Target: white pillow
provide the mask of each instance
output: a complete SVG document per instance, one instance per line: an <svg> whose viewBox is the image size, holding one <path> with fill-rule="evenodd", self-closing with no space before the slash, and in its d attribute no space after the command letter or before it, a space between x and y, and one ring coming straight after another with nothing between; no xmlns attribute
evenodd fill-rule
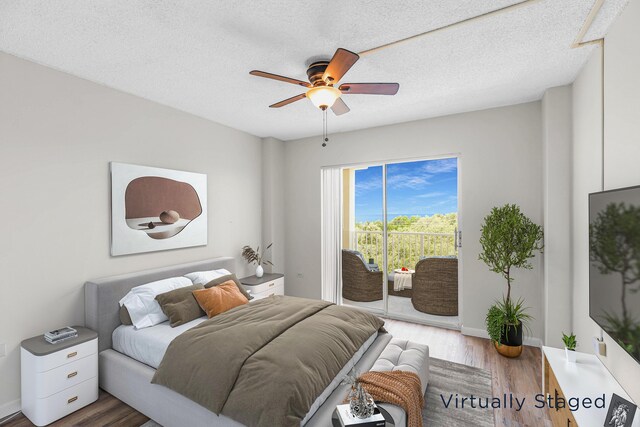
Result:
<svg viewBox="0 0 640 427"><path fill-rule="evenodd" d="M125 306L131 318L132 324L136 329L140 329L156 325L169 319L162 311L161 307L154 298L158 295L175 289L193 285L187 277L175 277L149 283L132 288L129 293L119 301L120 306Z"/></svg>
<svg viewBox="0 0 640 427"><path fill-rule="evenodd" d="M185 275L186 278L190 279L193 284L200 284L204 285L213 280L219 277L226 275L231 274L228 270L224 269L220 269L216 270L205 271L193 272Z"/></svg>

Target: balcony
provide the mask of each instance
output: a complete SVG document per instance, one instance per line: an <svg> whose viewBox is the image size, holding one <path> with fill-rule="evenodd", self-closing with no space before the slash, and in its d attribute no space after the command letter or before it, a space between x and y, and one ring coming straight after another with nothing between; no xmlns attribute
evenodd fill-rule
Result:
<svg viewBox="0 0 640 427"><path fill-rule="evenodd" d="M417 262L424 257L445 256L457 256L456 233L403 232L391 231L388 235L388 271L390 272L403 267L414 268ZM351 248L362 253L366 261L371 259L382 268L383 256L383 231L369 231L357 230L351 232Z"/></svg>

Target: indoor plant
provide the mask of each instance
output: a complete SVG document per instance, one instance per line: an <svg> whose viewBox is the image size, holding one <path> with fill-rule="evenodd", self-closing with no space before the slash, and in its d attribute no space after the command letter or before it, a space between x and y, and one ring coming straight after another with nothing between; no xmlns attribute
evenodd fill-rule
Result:
<svg viewBox="0 0 640 427"><path fill-rule="evenodd" d="M576 363L576 354L575 349L577 345L577 342L575 334L571 333L571 335L566 335L563 331L563 335L562 339L565 346L566 357L568 362Z"/></svg>
<svg viewBox="0 0 640 427"><path fill-rule="evenodd" d="M260 253L260 245L255 250L247 245L242 248L242 255L245 260L249 263L256 263L256 276L259 278L263 276L264 272L262 265L273 265L271 261L264 259L264 257L273 244L271 243Z"/></svg>
<svg viewBox="0 0 640 427"><path fill-rule="evenodd" d="M524 300L520 298L514 302L511 296L512 272L514 268L532 269L530 258L534 257L536 251L543 251L543 234L542 227L534 223L514 204L508 204L501 207L494 207L483 223L480 241L482 248L479 258L489 266L491 271L501 274L507 282L507 292L501 301L497 301L490 308L485 319L488 334L500 354L510 357L518 357L522 350L523 328L527 329L527 322L533 318L526 313L527 309L524 305Z"/></svg>

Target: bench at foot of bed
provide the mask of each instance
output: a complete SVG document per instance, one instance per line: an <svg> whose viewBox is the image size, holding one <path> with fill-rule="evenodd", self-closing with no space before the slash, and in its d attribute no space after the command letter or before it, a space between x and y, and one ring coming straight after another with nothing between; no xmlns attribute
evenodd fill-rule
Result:
<svg viewBox="0 0 640 427"><path fill-rule="evenodd" d="M388 333L377 338L372 347L379 346L381 352L369 352L369 358L366 354L356 365L356 369L359 373L370 371L386 371L401 370L415 373L420 377L423 396L426 391L429 379L429 347L406 340L392 338ZM342 403L348 392L348 386L344 385L337 388L306 425L308 427L320 427L331 426L331 416L336 406ZM380 404L394 419L394 426L406 427L406 413L402 408L391 404L384 403ZM371 358L371 354L380 354Z"/></svg>

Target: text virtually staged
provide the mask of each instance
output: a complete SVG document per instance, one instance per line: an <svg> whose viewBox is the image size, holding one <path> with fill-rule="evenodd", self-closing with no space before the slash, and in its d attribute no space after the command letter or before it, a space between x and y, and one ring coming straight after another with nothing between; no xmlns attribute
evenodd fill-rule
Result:
<svg viewBox="0 0 640 427"><path fill-rule="evenodd" d="M527 404L537 409L547 410L552 409L563 409L567 408L571 411L576 411L582 408L606 408L606 397L604 393L598 396L588 396L563 398L556 390L555 395L536 394L532 399L510 393L506 393L501 396L493 396L487 397L471 395L448 394L446 395L441 394L440 398L444 407L448 409L474 409L478 408L483 409L508 409L520 412Z"/></svg>

